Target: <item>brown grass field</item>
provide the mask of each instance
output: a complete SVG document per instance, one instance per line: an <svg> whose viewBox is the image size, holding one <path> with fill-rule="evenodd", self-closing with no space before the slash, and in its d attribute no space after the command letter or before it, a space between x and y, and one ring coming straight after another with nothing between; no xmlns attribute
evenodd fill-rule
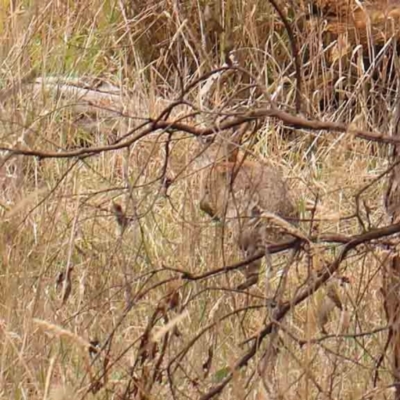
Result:
<svg viewBox="0 0 400 400"><path fill-rule="evenodd" d="M269 1L146 0L142 1L1 0L0 5L0 250L0 399L212 399L394 399L391 348L386 348L388 329L381 287L384 267L397 248L397 235L380 236L346 247L356 237L391 224L384 206L391 147L359 132L392 134L399 68L392 24L378 37L366 26L358 36L328 25L323 16L309 16L307 2L280 1L280 8L294 33L298 56L293 57L293 43L281 17ZM222 269L243 260L228 221L216 222L199 209L199 171L193 162L199 150L199 131L217 137L226 116L229 122L243 116L251 122L243 146L252 162L269 162L283 169L300 214L299 228L312 242L303 243L293 259L289 250L270 255L273 266L270 278L265 260L259 283L244 291L234 289L244 279L239 268ZM318 322L330 282L340 275L350 282L339 289L343 307L331 311L324 332ZM303 121L323 121L342 128L314 129L290 123L285 115L296 115ZM286 114L256 114L272 106ZM296 63L301 72L300 92Z"/></svg>

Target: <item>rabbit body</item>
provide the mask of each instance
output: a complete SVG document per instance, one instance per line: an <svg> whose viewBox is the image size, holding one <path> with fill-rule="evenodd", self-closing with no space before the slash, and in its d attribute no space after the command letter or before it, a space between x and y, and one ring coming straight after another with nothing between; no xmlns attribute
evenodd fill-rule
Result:
<svg viewBox="0 0 400 400"><path fill-rule="evenodd" d="M238 245L248 258L263 250L269 244L288 239L288 235L269 224L260 217L261 213L265 211L276 215L292 223L296 223L298 213L291 197L289 189L280 169L274 166L245 159L243 154L238 152L232 157L225 151L228 156L218 158L216 153L222 153L218 151L210 152L204 156L201 184L201 195L200 208L214 218L221 220L232 225ZM261 260L257 260L246 267L244 271L246 280L240 287L242 290L258 282L258 276L261 265Z"/></svg>

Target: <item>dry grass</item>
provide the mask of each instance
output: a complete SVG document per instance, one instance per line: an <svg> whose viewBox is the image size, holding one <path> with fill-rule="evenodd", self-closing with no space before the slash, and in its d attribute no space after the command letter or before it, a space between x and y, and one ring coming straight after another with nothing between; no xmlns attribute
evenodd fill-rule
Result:
<svg viewBox="0 0 400 400"><path fill-rule="evenodd" d="M6 399L111 399L134 398L133 389L137 385L136 396L149 399L196 398L224 380L249 345L242 343L266 325L265 288L262 282L248 294L227 290L243 280L238 271L199 281L182 281L174 268L197 274L241 260L232 243L231 233L199 212L198 178L190 163L197 145L195 139L184 133L174 133L169 143L167 132L156 132L126 148L82 158L13 157L1 167L0 294L0 397ZM223 62L226 47L232 44L239 64L258 77L273 100L290 111L294 109L295 85L293 60L285 29L268 2L257 0L219 2L214 15L227 31L221 34L201 16L205 2L176 2L147 0L135 8L120 2L93 0L89 2L3 2L0 15L1 61L0 85L5 89L0 111L1 145L52 151L108 145L150 116L155 117L180 93L180 88ZM308 398L359 399L373 391L375 398L389 398L391 380L389 358L380 365L378 387L372 387L376 363L383 350L387 330L355 337L386 325L380 292L381 270L388 253L376 245L367 244L353 252L341 265L340 274L351 278L346 300L350 316L348 336L332 336L313 344L300 346L298 340L320 338L315 315L323 289L292 310L279 324L281 328L266 339L247 367L236 372L220 398L227 399ZM312 218L306 203L318 199L313 233L353 235L387 224L382 198L385 182L383 178L362 193L359 211L354 197L388 167L387 147L355 139L349 134L295 131L274 120L264 120L250 156L280 164L293 189L304 220ZM390 56L390 44L375 57L387 66L377 78L361 56L368 51L341 39L323 49L321 27L308 25L309 32L298 36L304 82L302 112L315 118L350 123L355 119L370 131L389 132L395 87L394 74L385 74L395 63ZM198 117L184 117L183 122L206 124L213 120L213 112L230 111L246 98L251 106L268 104L258 91L248 86L252 79L234 73L201 105L197 86L187 99L202 110ZM62 96L63 90L47 90L45 85L17 84L32 68L39 77L55 76L97 78L121 89L119 97L95 107L72 95ZM308 276L309 260L305 256L291 267L284 298L292 298L298 285ZM340 247L324 244L314 262L315 269L334 259ZM112 202L120 204L129 220L122 235L112 211ZM160 176L169 144L167 176L173 180L166 198ZM300 11L287 9L294 27L304 26ZM171 118L181 118L191 112L189 106L174 108ZM90 359L87 343L97 339L101 350ZM273 256L275 271L284 269L287 256ZM336 333L341 313L335 313L327 329ZM149 390L152 372L162 371ZM278 287L279 273L272 279L272 288ZM302 229L309 234L310 223L302 222ZM192 339L194 344L178 359ZM60 285L55 284L61 272Z"/></svg>

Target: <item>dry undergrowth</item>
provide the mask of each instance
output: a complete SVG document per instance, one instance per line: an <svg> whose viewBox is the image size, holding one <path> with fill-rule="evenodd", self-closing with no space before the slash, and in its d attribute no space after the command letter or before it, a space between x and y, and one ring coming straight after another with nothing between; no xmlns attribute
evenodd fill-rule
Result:
<svg viewBox="0 0 400 400"><path fill-rule="evenodd" d="M192 134L163 130L147 135L124 148L76 157L11 157L4 151L1 173L0 288L0 396L5 399L128 398L199 398L230 378L220 397L226 399L309 398L356 399L373 393L377 399L389 395L392 380L388 355L378 366L387 334L381 294L381 269L389 253L383 245L367 243L349 253L336 274L350 278L342 294L347 315L335 309L326 326L327 334L321 333L316 314L326 289L322 289L288 312L276 325L246 366L232 372L234 366L254 343L254 338L269 322L264 279L248 293L231 290L243 279L237 270L196 281L187 279L242 260L229 231L199 211L198 176L191 163L198 145ZM267 95L284 110L294 112L296 79L291 47L281 21L267 1L216 2L213 18L199 18L207 5L189 0L180 9L174 1L146 1L136 8L120 2L3 2L0 16L1 52L1 147L57 152L112 145L150 116L156 119L181 93L182 88L226 61L227 51L233 48L234 59L251 74L227 73L203 99L198 85L186 96L187 103L173 109L168 118L200 129L214 124L215 115L246 109L269 106ZM303 232L311 237L332 234L350 237L388 224L383 205L385 177L374 182L389 166L387 146L356 138L350 133L298 130L275 119L263 118L250 151L250 158L280 165L297 199ZM378 73L362 58L368 51L342 37L323 48L322 24L303 24L301 10L285 9L295 29L308 29L305 35L297 35L303 75L302 114L313 119L347 123L353 129L389 133L396 78L391 44L375 55L380 65L393 66L393 73ZM290 267L283 300L291 300L313 272L334 261L342 246L336 242L315 246L313 258L305 251ZM275 254L272 289L277 289L291 256ZM89 87L108 91L108 95L88 100ZM81 85L75 92L59 85L61 76L66 84ZM225 34L215 23L225 25ZM263 84L256 87L254 76Z"/></svg>

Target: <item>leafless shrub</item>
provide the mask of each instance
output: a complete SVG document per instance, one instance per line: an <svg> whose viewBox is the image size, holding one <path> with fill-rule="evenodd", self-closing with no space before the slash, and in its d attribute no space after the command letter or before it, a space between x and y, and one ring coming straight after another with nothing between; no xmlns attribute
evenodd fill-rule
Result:
<svg viewBox="0 0 400 400"><path fill-rule="evenodd" d="M368 24L361 24L359 36L348 26L360 20L346 20L346 31L336 29L341 13L329 11L326 1L314 16L308 6L255 1L229 2L219 5L169 2L64 4L52 2L24 11L11 2L8 19L1 19L4 35L1 104L1 186L2 229L0 235L2 278L0 297L4 313L0 322L3 360L0 377L5 396L48 398L67 395L77 398L216 398L366 398L374 394L386 395L394 381L389 363L391 322L386 320L381 287L381 270L397 249L400 224L387 218L381 202L385 179L397 167L387 159L387 147L400 141L389 133L397 89L396 35L372 33ZM327 32L321 28L328 13ZM379 19L380 32L388 20ZM360 19L360 5L352 11ZM260 274L263 284L251 278ZM244 283L240 271L248 273Z"/></svg>

